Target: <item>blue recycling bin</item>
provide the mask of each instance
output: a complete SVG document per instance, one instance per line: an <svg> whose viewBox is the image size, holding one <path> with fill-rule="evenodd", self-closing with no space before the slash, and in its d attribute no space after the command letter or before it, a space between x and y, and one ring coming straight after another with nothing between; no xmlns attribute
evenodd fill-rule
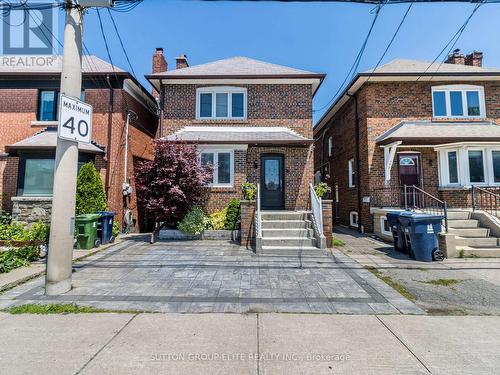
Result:
<svg viewBox="0 0 500 375"><path fill-rule="evenodd" d="M113 223L114 217L116 213L108 211L99 211L96 213L100 215L97 232L102 244L106 244L114 241L113 230Z"/></svg>
<svg viewBox="0 0 500 375"><path fill-rule="evenodd" d="M442 216L411 212L402 212L399 217L404 234L404 238L408 249L408 253L416 260L420 261L431 262L434 260L441 260L444 258L442 253L439 249L438 238L438 233L441 232L441 223L444 217Z"/></svg>
<svg viewBox="0 0 500 375"><path fill-rule="evenodd" d="M399 218L401 211L391 211L386 214L387 221L392 233L394 244L394 249L400 252L408 253L408 251L404 237L404 232L401 225Z"/></svg>

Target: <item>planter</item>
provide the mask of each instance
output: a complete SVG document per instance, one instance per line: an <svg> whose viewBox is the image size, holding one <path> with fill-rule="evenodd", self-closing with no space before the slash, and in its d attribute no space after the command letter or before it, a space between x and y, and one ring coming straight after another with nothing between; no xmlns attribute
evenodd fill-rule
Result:
<svg viewBox="0 0 500 375"><path fill-rule="evenodd" d="M163 240L200 240L202 237L202 235L191 235L176 229L163 229L159 231L158 239Z"/></svg>
<svg viewBox="0 0 500 375"><path fill-rule="evenodd" d="M240 231L238 230L205 230L202 235L203 240L222 240L235 241L239 241L240 235Z"/></svg>

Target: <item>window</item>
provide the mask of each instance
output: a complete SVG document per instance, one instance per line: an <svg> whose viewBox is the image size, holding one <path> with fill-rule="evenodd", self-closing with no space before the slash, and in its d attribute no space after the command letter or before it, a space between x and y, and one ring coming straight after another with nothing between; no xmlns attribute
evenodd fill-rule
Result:
<svg viewBox="0 0 500 375"><path fill-rule="evenodd" d="M500 151L492 151L492 157L493 171L493 175L494 183L500 183Z"/></svg>
<svg viewBox="0 0 500 375"><path fill-rule="evenodd" d="M213 166L213 175L209 183L210 186L225 186L229 187L233 185L234 163L233 150L205 150L201 152L200 160L201 158L201 165L206 166Z"/></svg>
<svg viewBox="0 0 500 375"><path fill-rule="evenodd" d="M54 90L41 90L39 93L39 98L38 113L37 120L42 121L56 121L57 119L58 92Z"/></svg>
<svg viewBox="0 0 500 375"><path fill-rule="evenodd" d="M469 171L470 181L472 183L484 183L485 181L484 165L483 156L483 152L480 150L468 150Z"/></svg>
<svg viewBox="0 0 500 375"><path fill-rule="evenodd" d="M392 235L392 232L390 227L386 216L381 216L380 219L380 229L382 234L388 235Z"/></svg>
<svg viewBox="0 0 500 375"><path fill-rule="evenodd" d="M358 227L359 225L359 220L358 222L359 216L358 218L358 213L354 211L351 211L350 214L350 225L354 227Z"/></svg>
<svg viewBox="0 0 500 375"><path fill-rule="evenodd" d="M447 154L449 182L450 184L454 184L458 183L458 167L457 152L455 151L448 151Z"/></svg>
<svg viewBox="0 0 500 375"><path fill-rule="evenodd" d="M246 88L230 87L208 87L206 88L201 88L197 90L197 102L196 117L199 119L242 119L246 118Z"/></svg>
<svg viewBox="0 0 500 375"><path fill-rule="evenodd" d="M53 185L55 161L55 157L54 153L46 152L48 153L28 153L20 155L18 177L18 183L17 196L52 196L53 190ZM83 164L94 160L94 158L88 154L80 154L78 162L78 172Z"/></svg>
<svg viewBox="0 0 500 375"><path fill-rule="evenodd" d="M39 98L37 118L38 121L58 121L59 90L39 90ZM82 89L80 99L82 101L86 100L85 99L85 93Z"/></svg>
<svg viewBox="0 0 500 375"><path fill-rule="evenodd" d="M351 188L352 188L356 186L356 174L354 166L354 159L350 159L348 162L348 187Z"/></svg>
<svg viewBox="0 0 500 375"><path fill-rule="evenodd" d="M332 138L331 135L328 139L328 156L330 157L332 156L333 146L332 142Z"/></svg>
<svg viewBox="0 0 500 375"><path fill-rule="evenodd" d="M447 86L438 86L432 88L433 116L437 117L480 118L485 117L484 91L482 86L462 85L451 85Z"/></svg>

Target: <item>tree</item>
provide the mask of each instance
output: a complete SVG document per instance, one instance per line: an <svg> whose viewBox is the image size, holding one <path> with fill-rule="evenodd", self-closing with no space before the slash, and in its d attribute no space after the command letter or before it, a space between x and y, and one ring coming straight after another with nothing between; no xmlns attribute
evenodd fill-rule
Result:
<svg viewBox="0 0 500 375"><path fill-rule="evenodd" d="M136 186L139 201L147 212L155 218L157 223L162 222L166 224L175 224L183 218L191 206L201 203L204 187L212 175L212 167L202 167L199 162L199 156L196 146L180 142L174 142L161 139L154 142L155 154L154 160L140 163L136 171Z"/></svg>
<svg viewBox="0 0 500 375"><path fill-rule="evenodd" d="M80 170L77 179L76 204L76 215L93 213L106 210L106 205L107 207L105 190L100 175L92 162L90 162L83 165Z"/></svg>

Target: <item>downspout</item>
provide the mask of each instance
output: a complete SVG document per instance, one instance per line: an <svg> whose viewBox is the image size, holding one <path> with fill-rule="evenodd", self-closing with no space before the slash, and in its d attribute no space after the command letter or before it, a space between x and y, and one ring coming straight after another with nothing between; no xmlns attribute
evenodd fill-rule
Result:
<svg viewBox="0 0 500 375"><path fill-rule="evenodd" d="M164 93L162 80L160 78L159 102L159 138L163 138L163 121L164 103Z"/></svg>
<svg viewBox="0 0 500 375"><path fill-rule="evenodd" d="M114 91L110 79L109 75L107 75L106 78L109 88L108 114L107 135L106 163L107 168L106 175L106 196L109 201L109 194L111 174L111 162L110 158L111 154L112 138L112 117L114 109Z"/></svg>
<svg viewBox="0 0 500 375"><path fill-rule="evenodd" d="M357 196L357 201L358 223L358 232L363 233L362 222L363 224L362 210L361 183L360 168L360 126L359 122L358 99L356 94L353 95L348 93L346 94L354 99L355 107L355 142L356 152L355 156L356 162L356 174Z"/></svg>

